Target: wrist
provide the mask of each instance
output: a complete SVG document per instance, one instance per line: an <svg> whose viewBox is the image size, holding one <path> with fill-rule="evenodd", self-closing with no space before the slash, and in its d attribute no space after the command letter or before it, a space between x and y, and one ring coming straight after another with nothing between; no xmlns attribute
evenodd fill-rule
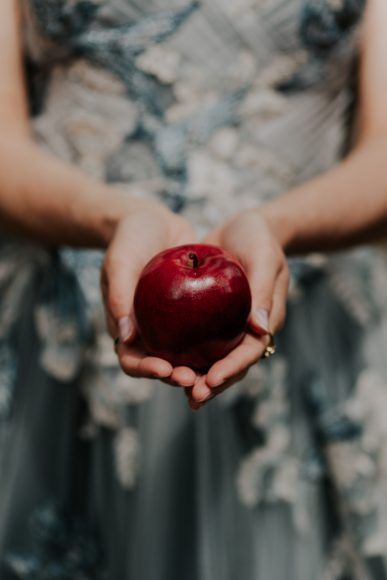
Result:
<svg viewBox="0 0 387 580"><path fill-rule="evenodd" d="M90 187L90 183L86 183L81 195L77 194L73 200L72 206L70 210L72 215L72 222L78 224L78 230L84 230L83 239L88 240L88 245L104 249L109 245L115 234L117 228L121 221L129 214L139 208L140 204L144 202L133 197L128 193L113 187L97 183Z"/></svg>
<svg viewBox="0 0 387 580"><path fill-rule="evenodd" d="M92 234L95 238L97 247L105 248L109 245L120 222L130 210L130 205L128 202L128 195L110 188L101 186L98 190L88 191L85 195L85 212L89 219L89 225L91 226ZM91 208L90 214L88 208Z"/></svg>
<svg viewBox="0 0 387 580"><path fill-rule="evenodd" d="M145 213L156 212L160 215L160 219L167 217L170 212L167 207L155 201L141 198L121 189L116 188L109 186L105 186L100 193L96 207L96 224L99 240L99 245L104 248L108 246L112 240L120 223L131 215Z"/></svg>
<svg viewBox="0 0 387 580"><path fill-rule="evenodd" d="M275 201L264 204L257 209L263 218L271 231L286 254L291 253L295 238L295 234L294 227L289 217L278 202Z"/></svg>

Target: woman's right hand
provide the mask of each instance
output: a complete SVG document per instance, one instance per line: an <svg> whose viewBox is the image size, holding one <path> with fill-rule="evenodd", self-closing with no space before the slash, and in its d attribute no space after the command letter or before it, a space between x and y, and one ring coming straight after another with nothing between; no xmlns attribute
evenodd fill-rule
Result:
<svg viewBox="0 0 387 580"><path fill-rule="evenodd" d="M169 362L146 354L137 335L133 313L133 299L136 285L142 269L155 254L170 247L195 242L195 233L191 225L185 220L158 203L138 200L133 208L126 213L118 223L107 250L102 270L101 283L109 332L114 340L118 338L117 353L122 370L130 376L156 378L181 386L192 386L197 378L195 372L187 367L173 368Z"/></svg>

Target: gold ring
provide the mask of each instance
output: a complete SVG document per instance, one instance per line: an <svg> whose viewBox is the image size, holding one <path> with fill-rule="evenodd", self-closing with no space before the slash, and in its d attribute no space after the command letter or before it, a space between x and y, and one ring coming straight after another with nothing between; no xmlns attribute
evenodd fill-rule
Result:
<svg viewBox="0 0 387 580"><path fill-rule="evenodd" d="M275 354L276 352L276 347L273 335L270 333L268 333L269 341L268 345L267 345L263 354L264 359L265 358L269 358Z"/></svg>

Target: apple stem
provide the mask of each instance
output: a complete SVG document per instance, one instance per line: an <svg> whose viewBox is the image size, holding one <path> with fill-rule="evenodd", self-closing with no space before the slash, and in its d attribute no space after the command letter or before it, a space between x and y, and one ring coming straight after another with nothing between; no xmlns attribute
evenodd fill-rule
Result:
<svg viewBox="0 0 387 580"><path fill-rule="evenodd" d="M190 261L190 266L195 269L198 268L199 264L199 260L197 254L193 253L195 252L190 252L188 256L188 257Z"/></svg>

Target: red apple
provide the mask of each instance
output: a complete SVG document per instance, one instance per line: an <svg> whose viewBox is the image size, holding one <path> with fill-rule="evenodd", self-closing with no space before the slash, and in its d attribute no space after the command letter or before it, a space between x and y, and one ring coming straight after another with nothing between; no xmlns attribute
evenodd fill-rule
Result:
<svg viewBox="0 0 387 580"><path fill-rule="evenodd" d="M134 309L137 327L144 346L148 353L165 359L175 366L185 365L198 370L208 369L211 364L225 356L240 343L245 333L246 324L251 308L251 294L249 284L242 267L234 257L218 247L200 244L175 247L162 252L155 256L145 267L138 282L134 298Z"/></svg>

